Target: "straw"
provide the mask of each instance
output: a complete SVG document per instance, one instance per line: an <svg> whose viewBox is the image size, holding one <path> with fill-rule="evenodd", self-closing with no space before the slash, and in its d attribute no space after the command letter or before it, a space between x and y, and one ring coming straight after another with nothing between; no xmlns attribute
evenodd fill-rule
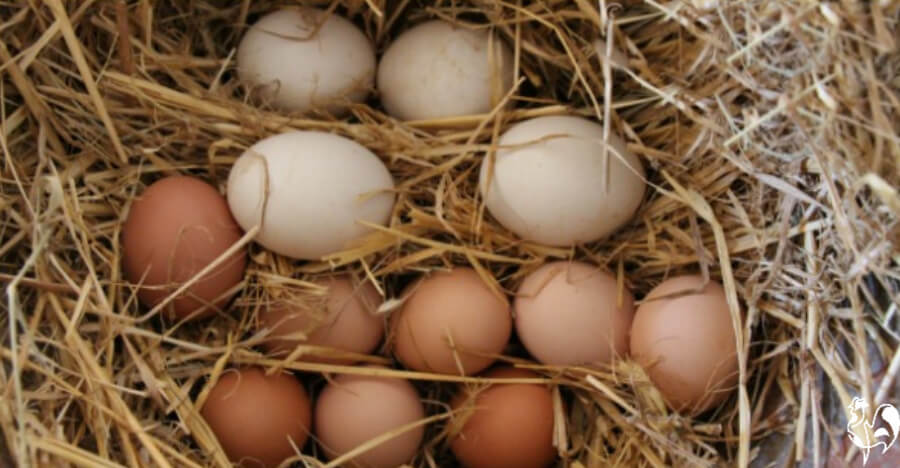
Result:
<svg viewBox="0 0 900 468"><path fill-rule="evenodd" d="M403 123L383 114L376 95L340 121L323 114L291 115L254 102L236 78L234 52L243 33L260 15L293 1L71 2L5 2L0 8L0 277L4 290L0 330L0 466L12 459L20 466L225 466L228 462L199 412L210 384L231 367L245 365L292 371L312 390L326 375L343 373L415 380L428 409L426 437L412 466L450 466L447 399L465 385L497 383L480 378L307 362L304 357L363 358L330 348L304 346L287 356L267 356L260 345L269 337L255 315L273 301L323 302L314 281L337 271L376 280L387 302L377 311L387 320L402 304L403 290L419 275L460 265L473 266L497 294L512 297L523 278L548 260L588 261L610 270L640 301L652 287L675 274L698 273L724 284L737 341L740 379L730 399L704 415L674 414L639 365L626 358L603 369L536 365L515 341L498 357L541 374L527 383L553 386L559 467L765 466L782 461L861 463L862 457L843 443L850 401L859 395L872 406L900 402L896 382L900 366L900 136L900 6L897 2L703 1L436 1L332 0L308 2L348 17L373 39L378 52L412 25L433 17L495 32L515 50L517 85L491 113ZM139 302L121 270L120 232L129 203L151 183L166 175L191 174L224 191L230 166L241 153L263 137L292 129L321 130L351 138L380 156L398 186L392 218L357 243L318 261L300 262L278 256L253 243L253 231L232 249L250 249L247 276L230 308L207 322L168 324ZM634 219L606 240L552 248L521 240L494 220L479 194L478 177L506 128L529 117L575 114L601 122L605 133L619 134L647 169L647 194ZM362 361L390 366L389 344ZM297 459L313 467L318 450L310 444ZM376 435L355 454L395 434Z"/></svg>

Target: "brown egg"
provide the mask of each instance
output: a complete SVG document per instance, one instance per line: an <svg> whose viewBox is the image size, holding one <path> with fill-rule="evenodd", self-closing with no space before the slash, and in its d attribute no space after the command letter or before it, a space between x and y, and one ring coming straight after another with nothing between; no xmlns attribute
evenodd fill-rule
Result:
<svg viewBox="0 0 900 468"><path fill-rule="evenodd" d="M468 468L542 468L551 464L556 458L556 451L553 445L554 411L551 390L544 385L511 383L507 384L493 384L476 392L464 391L455 396L451 403L453 409L461 409L458 418L450 424L462 424L462 430L451 440L451 450L462 465ZM527 370L501 366L483 375L488 378L539 378L537 374Z"/></svg>
<svg viewBox="0 0 900 468"><path fill-rule="evenodd" d="M296 454L292 444L299 448L303 447L308 437L311 420L311 406L309 397L300 382L290 374L280 373L266 375L261 368L245 368L224 372L209 393L201 411L203 416L230 460L246 467L273 467Z"/></svg>
<svg viewBox="0 0 900 468"><path fill-rule="evenodd" d="M474 374L490 366L495 359L492 355L501 354L511 335L512 321L508 305L494 294L474 270L467 268L456 268L449 272L438 272L411 286L412 291L401 309L392 319L393 345L394 354L408 368L419 371L449 374L460 374L459 362L465 375Z"/></svg>
<svg viewBox="0 0 900 468"><path fill-rule="evenodd" d="M185 176L175 176L162 179L152 184L133 202L122 230L123 253L123 270L128 281L142 286L138 291L138 297L147 307L153 307L215 260L240 239L242 233L230 212L225 198L212 186L198 179ZM167 305L166 312L170 317L181 319L196 313L193 318L208 316L226 305L231 295L226 293L242 281L246 262L246 252L242 248L193 285Z"/></svg>
<svg viewBox="0 0 900 468"><path fill-rule="evenodd" d="M369 280L356 284L346 275L319 279L314 282L327 288L324 296L299 297L291 303L276 303L259 314L260 327L272 329L272 338L264 343L264 347L272 354L287 355L299 344L317 345L366 355L376 349L384 334L384 321L376 312L383 299ZM329 363L348 363L347 360L309 355L302 358L307 361ZM291 335L306 335L307 339L285 337Z"/></svg>
<svg viewBox="0 0 900 468"><path fill-rule="evenodd" d="M615 358L628 354L628 334L630 330L634 311L633 296L627 289L620 290L615 277L589 264L578 262L554 262L543 266L527 276L519 288L514 303L516 332L531 355L544 364L559 365L607 365Z"/></svg>
<svg viewBox="0 0 900 468"><path fill-rule="evenodd" d="M417 391L408 381L394 378L351 375L337 376L319 395L315 409L315 432L320 445L329 459L342 455L377 437L424 418L425 412ZM358 455L342 466L349 466L365 468L393 468L410 462L417 452L424 435L424 426L419 426L387 440Z"/></svg>
<svg viewBox="0 0 900 468"><path fill-rule="evenodd" d="M728 397L738 378L738 364L734 330L724 290L721 285L713 281L704 286L701 276L681 276L666 280L651 291L638 308L633 321L630 346L633 357L647 372L650 378L673 409L689 414L698 414L720 403ZM687 294L663 299L655 299L682 292ZM702 292L692 292L702 287Z"/></svg>

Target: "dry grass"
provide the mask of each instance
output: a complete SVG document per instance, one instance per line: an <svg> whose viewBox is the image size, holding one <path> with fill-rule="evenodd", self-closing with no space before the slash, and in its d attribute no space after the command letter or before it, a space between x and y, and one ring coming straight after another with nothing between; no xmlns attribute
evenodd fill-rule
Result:
<svg viewBox="0 0 900 468"><path fill-rule="evenodd" d="M331 366L265 358L254 346L254 304L336 267L377 278L391 299L415 273L453 264L472 264L500 291L512 291L521 277L549 258L589 259L615 272L640 296L670 273L699 271L723 282L733 305L740 333L741 384L732 399L712 414L694 420L668 412L638 367L627 361L610 370L538 368L558 386L557 443L566 466L789 466L821 466L830 456L845 457L844 409L857 394L875 404L898 399L900 264L900 55L900 8L896 1L721 1L718 9L699 11L688 1L587 1L493 2L345 0L334 6L364 27L381 49L408 23L431 15L494 27L515 47L521 86L511 98L518 106L488 115L401 124L368 105L358 105L348 120L283 115L247 104L233 74L233 51L246 23L280 2L172 1L25 2L0 0L0 278L6 293L0 322L0 465L15 459L21 466L222 466L227 464L193 402L206 382L234 363L253 363L302 371L377 372L415 379L428 397L431 417L446 420L447 381L478 381L436 375ZM230 166L243 149L264 136L291 128L329 130L355 139L384 158L401 190L390 228L378 230L362 245L318 263L298 264L253 247L247 283L231 313L208 322L166 328L140 308L120 271L120 226L131 199L157 177L179 173L194 174L222 187ZM476 194L477 169L504 127L526 117L564 112L597 117L625 136L630 148L648 163L651 190L635 221L610 239L566 250L520 242L487 216ZM448 466L443 423L432 424L416 466ZM605 61L594 47L598 37L624 54ZM322 378L302 372L305 381L315 388ZM515 361L522 351L514 345L507 354Z"/></svg>

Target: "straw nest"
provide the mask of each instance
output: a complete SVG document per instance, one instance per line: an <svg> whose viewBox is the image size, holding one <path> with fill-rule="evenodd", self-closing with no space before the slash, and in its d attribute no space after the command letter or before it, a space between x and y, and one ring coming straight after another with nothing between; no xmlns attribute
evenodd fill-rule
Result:
<svg viewBox="0 0 900 468"><path fill-rule="evenodd" d="M874 404L898 399L900 263L900 166L900 7L893 1L620 1L556 0L527 2L346 0L325 5L359 23L380 49L408 25L427 17L440 17L477 27L491 26L516 48L520 81L511 108L477 117L401 123L380 112L376 98L354 108L350 119L285 115L248 103L235 77L233 52L247 24L283 2L139 1L84 1L0 2L0 169L0 279L5 287L0 344L0 464L107 466L197 466L226 464L196 407L205 383L231 364L252 363L298 370L310 387L320 386L322 377L311 371L376 372L412 378L431 401L445 398L459 377L307 364L293 359L271 359L258 352L254 303L277 294L313 292L305 281L335 268L377 278L391 300L415 274L453 264L470 264L507 293L545 259L587 259L616 273L639 297L669 274L695 271L721 281L744 309L740 339L741 385L721 408L696 420L669 412L638 366L626 361L612 369L538 368L557 385L556 443L565 466L786 466L798 459L803 466L842 466L858 454L846 443L846 407L857 394ZM251 263L242 293L231 309L211 321L173 326L146 314L120 273L120 228L130 202L146 185L166 174L193 174L221 187L235 158L258 138L289 129L322 129L352 138L378 153L399 184L398 205L389 227L373 234L363 246L315 263L291 262L251 245ZM475 188L477 168L505 127L528 117L569 112L608 121L648 165L651 188L635 220L610 239L564 250L520 242L485 214ZM415 465L449 466L445 422L436 422ZM446 406L430 403L433 419L447 420ZM513 344L507 358L518 362L522 351ZM609 57L597 38L622 54ZM297 458L315 467L312 455Z"/></svg>

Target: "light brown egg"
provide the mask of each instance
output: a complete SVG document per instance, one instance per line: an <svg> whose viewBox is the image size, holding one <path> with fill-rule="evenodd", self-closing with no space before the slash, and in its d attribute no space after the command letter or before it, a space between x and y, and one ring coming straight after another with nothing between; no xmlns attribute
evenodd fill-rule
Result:
<svg viewBox="0 0 900 468"><path fill-rule="evenodd" d="M628 337L634 312L633 297L627 289L620 289L614 276L586 263L576 262L555 262L544 265L526 277L519 288L514 302L516 331L521 341L533 357L544 364L559 365L606 365L612 363L613 358L625 356L628 352Z"/></svg>
<svg viewBox="0 0 900 468"><path fill-rule="evenodd" d="M229 459L245 467L273 467L296 454L292 444L299 448L303 447L308 437L311 424L311 406L309 397L300 382L290 374L278 373L267 376L259 367L225 371L209 393L200 413L214 433Z"/></svg>
<svg viewBox="0 0 900 468"><path fill-rule="evenodd" d="M505 347L511 335L512 321L508 304L494 294L473 269L458 267L449 272L438 272L411 286L411 294L392 320L393 352L407 368L419 371L448 374L460 374L460 365L464 375L474 374L490 366Z"/></svg>
<svg viewBox="0 0 900 468"><path fill-rule="evenodd" d="M212 186L196 178L185 176L175 176L161 179L144 190L132 204L122 230L122 253L124 274L128 281L142 286L138 291L139 300L149 307L155 306L225 252L241 238L242 232L230 212L225 198ZM180 319L190 316L197 318L208 316L226 305L231 296L228 292L242 281L247 259L245 250L241 249L187 289L185 293L170 302L166 308L167 315Z"/></svg>
<svg viewBox="0 0 900 468"><path fill-rule="evenodd" d="M417 391L407 380L393 378L344 374L335 378L319 395L315 409L315 433L320 445L329 459L334 459L377 437L424 418L425 412ZM342 466L366 468L393 468L410 462L417 452L424 435L424 426L419 426L387 440L358 455Z"/></svg>
<svg viewBox="0 0 900 468"><path fill-rule="evenodd" d="M297 345L304 344L328 347L360 354L370 353L376 349L384 334L384 321L376 312L383 299L369 280L355 284L347 274L319 279L314 282L327 288L326 295L301 297L290 303L275 303L259 314L260 327L272 329L271 338L264 343L266 350L275 355L286 355L293 351ZM309 355L302 358L307 361L329 363L349 363L343 359ZM306 335L307 339L292 337Z"/></svg>
<svg viewBox="0 0 900 468"><path fill-rule="evenodd" d="M451 440L451 450L462 465L468 468L543 468L551 464L556 458L556 451L553 445L554 411L551 391L546 385L511 383L507 384L493 384L475 393L464 391L456 395L450 404L454 410L460 410L459 419L451 424L462 424L462 430ZM492 378L540 378L537 374L527 370L508 367L502 367L487 372L483 377Z"/></svg>
<svg viewBox="0 0 900 468"><path fill-rule="evenodd" d="M734 330L724 290L720 284L711 281L704 286L701 276L679 276L665 281L652 290L637 309L632 326L630 347L633 357L646 371L652 381L673 409L688 414L698 414L719 404L729 396L738 378L738 364ZM657 298L682 292L686 294L662 299Z"/></svg>

